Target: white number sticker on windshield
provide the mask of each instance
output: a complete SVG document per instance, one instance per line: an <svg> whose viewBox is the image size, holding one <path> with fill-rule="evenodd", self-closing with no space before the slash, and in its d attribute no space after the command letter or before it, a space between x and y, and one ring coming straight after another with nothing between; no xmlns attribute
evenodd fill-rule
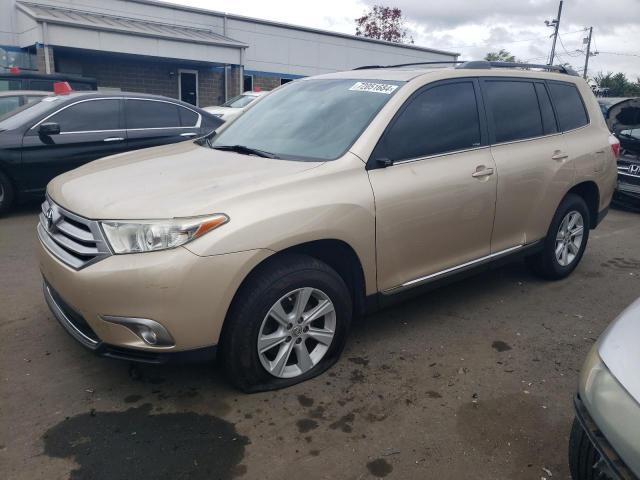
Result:
<svg viewBox="0 0 640 480"><path fill-rule="evenodd" d="M354 91L369 92L380 93L389 95L398 87L397 85L376 83L366 82L358 82L348 89Z"/></svg>

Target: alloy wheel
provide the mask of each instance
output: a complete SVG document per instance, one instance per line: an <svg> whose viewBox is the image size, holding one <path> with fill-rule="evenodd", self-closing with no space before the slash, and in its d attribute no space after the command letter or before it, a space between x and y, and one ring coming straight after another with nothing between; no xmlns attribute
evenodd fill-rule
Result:
<svg viewBox="0 0 640 480"><path fill-rule="evenodd" d="M556 244L555 253L557 261L561 266L565 267L571 264L576 258L580 250L582 244L584 232L584 219L580 212L573 210L566 214L561 223L556 236Z"/></svg>
<svg viewBox="0 0 640 480"><path fill-rule="evenodd" d="M281 378L292 378L303 374L319 363L326 354L334 338L336 327L336 313L333 303L325 293L318 289L310 287L304 287L292 291L283 296L272 306L263 320L258 335L257 348L261 364L271 375Z"/></svg>

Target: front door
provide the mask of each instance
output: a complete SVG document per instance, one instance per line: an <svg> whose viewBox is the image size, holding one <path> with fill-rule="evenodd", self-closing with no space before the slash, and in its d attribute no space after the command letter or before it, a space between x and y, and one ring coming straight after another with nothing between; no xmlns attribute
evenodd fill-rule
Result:
<svg viewBox="0 0 640 480"><path fill-rule="evenodd" d="M426 85L406 102L387 129L372 155L372 161L383 159L393 162L389 167L369 169L369 175L375 198L378 275L378 289L387 293L414 286L490 254L490 243L495 210L497 173L487 140L480 104L476 100L479 89L477 81L469 78Z"/></svg>
<svg viewBox="0 0 640 480"><path fill-rule="evenodd" d="M32 191L43 190L51 179L60 174L96 159L125 151L127 147L126 133L123 127L121 117L121 98L107 98L94 100L84 100L66 107L48 118L43 122L59 124L60 134L44 135L38 133L38 126L27 131L23 138L22 165L26 180L25 189Z"/></svg>
<svg viewBox="0 0 640 480"><path fill-rule="evenodd" d="M195 106L199 105L198 104L197 91L197 71L179 71L180 79L179 83L180 87L180 99L185 102L189 103Z"/></svg>

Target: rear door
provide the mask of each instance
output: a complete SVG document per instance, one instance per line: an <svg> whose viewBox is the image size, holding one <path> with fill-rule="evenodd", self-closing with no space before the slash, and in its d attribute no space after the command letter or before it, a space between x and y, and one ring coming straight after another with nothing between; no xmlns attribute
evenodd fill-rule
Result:
<svg viewBox="0 0 640 480"><path fill-rule="evenodd" d="M491 151L497 167L498 177L496 212L491 245L492 253L511 248L516 248L540 239L545 236L553 215L563 196L573 183L575 175L574 166L569 160L564 139L560 133L545 82L533 79L498 77L480 79L486 107L491 143Z"/></svg>
<svg viewBox="0 0 640 480"><path fill-rule="evenodd" d="M35 191L44 189L49 181L57 175L99 158L127 150L126 137L122 119L122 102L120 98L83 99L65 106L38 122L26 132L23 138L22 167L28 182L27 189ZM60 134L42 136L38 130L39 124L46 123L57 123L60 127Z"/></svg>
<svg viewBox="0 0 640 480"><path fill-rule="evenodd" d="M386 159L394 163L384 168L373 168L368 171L375 198L376 212L376 232L379 290L391 293L434 279L489 255L496 196L496 182L495 167L487 141L482 104L478 103L479 87L476 79L458 79L427 85L414 94L397 113L380 140L373 153L369 168L378 160Z"/></svg>
<svg viewBox="0 0 640 480"><path fill-rule="evenodd" d="M125 103L125 115L128 141L130 149L137 149L179 142L198 135L201 121L199 113L168 101L151 99L138 99L126 98Z"/></svg>

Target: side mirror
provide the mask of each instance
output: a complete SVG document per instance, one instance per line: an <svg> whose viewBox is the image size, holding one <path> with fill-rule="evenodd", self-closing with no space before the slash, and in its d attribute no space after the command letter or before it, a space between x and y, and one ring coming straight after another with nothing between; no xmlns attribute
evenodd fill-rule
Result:
<svg viewBox="0 0 640 480"><path fill-rule="evenodd" d="M60 134L60 126L58 123L52 122L48 122L50 123L44 123L39 126L39 130L38 131L40 135L47 136Z"/></svg>

